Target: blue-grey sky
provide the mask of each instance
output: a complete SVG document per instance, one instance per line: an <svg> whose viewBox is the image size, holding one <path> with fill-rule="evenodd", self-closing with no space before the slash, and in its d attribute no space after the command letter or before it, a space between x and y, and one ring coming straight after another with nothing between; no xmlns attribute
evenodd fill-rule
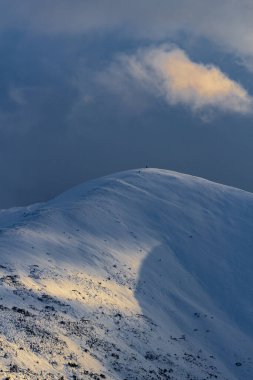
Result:
<svg viewBox="0 0 253 380"><path fill-rule="evenodd" d="M27 204L47 199L82 181L117 171L149 165L183 172L253 191L253 43L253 4L252 0L81 0L0 0L0 173L1 177L0 198L0 208Z"/></svg>

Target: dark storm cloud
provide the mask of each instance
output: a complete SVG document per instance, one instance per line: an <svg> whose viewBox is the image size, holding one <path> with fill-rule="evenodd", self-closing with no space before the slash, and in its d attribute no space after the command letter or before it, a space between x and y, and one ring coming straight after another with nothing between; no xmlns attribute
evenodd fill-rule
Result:
<svg viewBox="0 0 253 380"><path fill-rule="evenodd" d="M252 119L250 115L240 116L249 112L253 89L248 79L250 75L241 63L249 68L252 51L251 3L246 1L152 1L146 0L132 1L110 0L104 1L30 0L0 0L0 172L1 178L0 207L25 204L46 199L84 180L111 172L145 165L148 160L150 165L191 173L253 190L253 182L247 174L252 170ZM153 92L158 83L152 83L151 90L149 81L136 80L132 73L117 65L118 73L111 73L118 56L135 57L146 74L146 61L139 58L138 51L145 52L160 48L165 41L177 43L185 55L183 60L191 68L204 69L204 77L209 78L208 63L216 67L218 78L232 90L232 97L220 98L226 106L224 114L216 113L210 119L209 110L198 112L197 116L191 111L200 101L199 97L192 102L192 94L198 94L207 88L197 78L191 86L187 103L181 91L176 92L178 102L170 102L171 87L162 86L162 97ZM234 107L236 112L233 118L225 111ZM207 39L202 46L200 41L203 37ZM206 100L205 108L210 105Z"/></svg>
<svg viewBox="0 0 253 380"><path fill-rule="evenodd" d="M171 34L183 30L193 35L210 38L227 49L249 57L253 55L253 48L252 44L253 32L252 20L253 14L253 4L251 0L194 0L190 1L186 0L131 0L127 1L121 0L108 0L104 1L96 0L21 0L1 0L0 7L0 25L2 29L11 28L16 28L20 30L30 30L42 33L55 34L59 33L74 34L86 33L97 30L108 31L116 28L130 37L154 39L168 38Z"/></svg>

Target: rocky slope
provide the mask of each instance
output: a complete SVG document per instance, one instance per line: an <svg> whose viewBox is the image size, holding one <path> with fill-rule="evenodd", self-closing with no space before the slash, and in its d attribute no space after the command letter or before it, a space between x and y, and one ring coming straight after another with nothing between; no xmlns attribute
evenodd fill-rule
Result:
<svg viewBox="0 0 253 380"><path fill-rule="evenodd" d="M227 187L194 177L157 169L144 169L120 173L85 183L44 204L0 211L0 379L108 379L112 380L205 379L252 380L253 373L253 195L237 189Z"/></svg>

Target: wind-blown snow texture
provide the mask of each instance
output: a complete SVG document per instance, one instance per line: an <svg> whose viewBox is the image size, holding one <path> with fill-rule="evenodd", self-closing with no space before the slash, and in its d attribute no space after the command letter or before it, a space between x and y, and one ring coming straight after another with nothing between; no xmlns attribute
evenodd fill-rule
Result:
<svg viewBox="0 0 253 380"><path fill-rule="evenodd" d="M253 374L253 195L245 192L193 177L158 169L144 169L120 173L81 185L46 203L23 208L0 211L0 379L6 379L144 379L230 379L253 380Z"/></svg>

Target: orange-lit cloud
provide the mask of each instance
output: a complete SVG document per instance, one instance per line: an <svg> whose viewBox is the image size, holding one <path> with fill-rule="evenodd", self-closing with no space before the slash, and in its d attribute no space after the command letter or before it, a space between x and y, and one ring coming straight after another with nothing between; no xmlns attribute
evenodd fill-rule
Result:
<svg viewBox="0 0 253 380"><path fill-rule="evenodd" d="M211 107L224 111L237 112L245 114L251 112L253 103L252 99L245 89L238 83L234 81L227 76L218 68L212 65L205 65L191 61L184 51L177 48L170 49L163 47L138 52L135 56L121 58L121 64L127 65L128 76L130 73L133 78L149 88L157 95L164 96L167 102L172 105L179 104L186 105L195 110Z"/></svg>

